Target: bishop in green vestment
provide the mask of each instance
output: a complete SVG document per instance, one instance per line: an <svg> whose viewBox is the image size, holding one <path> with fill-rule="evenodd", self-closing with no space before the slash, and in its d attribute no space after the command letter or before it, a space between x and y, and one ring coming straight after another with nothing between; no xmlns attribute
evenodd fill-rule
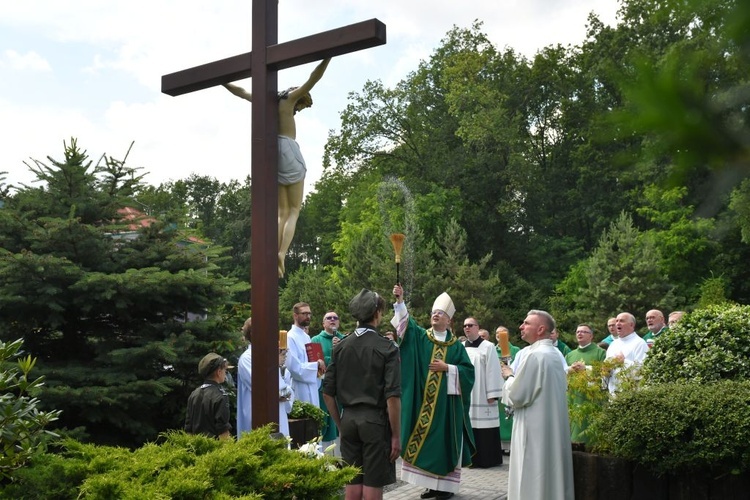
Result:
<svg viewBox="0 0 750 500"><path fill-rule="evenodd" d="M393 289L396 300L392 324L396 329L401 358L402 388L401 437L403 463L401 479L428 489L426 498L450 498L459 488L461 466L470 465L475 449L469 415L470 400L474 379L474 368L464 347L449 329L455 309L449 296L445 292L436 300L431 313L431 328L426 330L418 325L408 312L403 297L403 289L397 284Z"/></svg>

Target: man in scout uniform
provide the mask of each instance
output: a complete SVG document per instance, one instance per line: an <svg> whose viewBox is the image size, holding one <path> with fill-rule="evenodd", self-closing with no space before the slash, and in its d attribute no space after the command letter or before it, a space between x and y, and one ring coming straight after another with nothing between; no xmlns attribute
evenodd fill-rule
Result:
<svg viewBox="0 0 750 500"><path fill-rule="evenodd" d="M219 385L225 382L227 369L231 368L226 359L215 353L209 353L200 360L198 367L199 373L204 380L203 384L194 390L189 397L185 425L185 431L192 434L203 434L221 439L229 439L231 429L228 393Z"/></svg>
<svg viewBox="0 0 750 500"><path fill-rule="evenodd" d="M323 383L323 396L330 413L341 435L341 454L344 462L361 468L362 472L346 487L346 499L367 499L382 498L382 487L396 482L395 463L401 450L400 437L401 381L399 350L394 343L378 333L377 328L382 319L386 304L383 297L374 292L364 289L350 301L350 312L358 322L357 329L334 346L331 358ZM341 414L336 403L342 407Z"/></svg>

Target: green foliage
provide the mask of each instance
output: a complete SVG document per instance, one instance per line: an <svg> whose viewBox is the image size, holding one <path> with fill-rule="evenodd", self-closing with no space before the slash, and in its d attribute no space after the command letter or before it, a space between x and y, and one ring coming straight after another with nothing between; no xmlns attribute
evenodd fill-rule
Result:
<svg viewBox="0 0 750 500"><path fill-rule="evenodd" d="M682 1L632 0L626 3L623 12L632 43L631 56L626 60L631 70L619 81L630 104L621 112L614 115L621 117L620 130L623 135L630 135L634 131L656 138L649 148L651 154L671 158L674 163L670 167L676 179L684 180L710 166L717 170L741 168L748 172L747 143L743 138L748 132L747 93L748 78L747 73L748 46L737 42L742 31L729 29L744 25L744 32L748 27L748 18L742 2L731 0L696 0Z"/></svg>
<svg viewBox="0 0 750 500"><path fill-rule="evenodd" d="M674 285L670 284L661 265L662 257L652 237L641 233L634 225L631 217L623 213L601 237L599 245L585 262L574 267L567 278L558 288L552 312L560 317L563 324L571 325L576 321L584 320L603 325L607 318L618 312L627 311L639 317L652 308L657 307L669 310L674 305L673 291Z"/></svg>
<svg viewBox="0 0 750 500"><path fill-rule="evenodd" d="M310 418L316 421L319 430L323 428L327 414L322 409L315 405L296 399L293 404L292 410L289 414L289 418L298 419Z"/></svg>
<svg viewBox="0 0 750 500"><path fill-rule="evenodd" d="M699 309L703 309L716 304L722 304L728 302L727 293L728 282L723 276L713 277L713 276L703 280L703 281L700 285L700 297L696 306Z"/></svg>
<svg viewBox="0 0 750 500"><path fill-rule="evenodd" d="M0 329L0 341L24 337L24 348L39 360L37 367L47 381L39 391L40 408L63 410L55 426L82 430L96 442L134 446L156 437L160 431L183 426L186 400L192 387L200 382L196 368L198 360L211 350L230 355L239 339L235 328L226 328L225 313L232 313L232 297L248 287L222 274L219 267L225 249L156 221L140 231L118 215L118 210L131 205L140 178L120 161L105 157L104 165L93 165L74 140L64 151L65 161L33 162L41 187L19 189L0 212L0 238L0 310L4 311Z"/></svg>
<svg viewBox="0 0 750 500"><path fill-rule="evenodd" d="M0 485L4 479L12 478L17 469L24 466L31 458L45 450L48 439L56 435L44 429L51 422L57 419L61 411L39 411L38 406L39 400L33 396L43 384L44 376L31 381L28 377L36 362L31 356L21 357L23 340L18 340L6 343L0 341ZM12 360L18 358L14 364Z"/></svg>
<svg viewBox="0 0 750 500"><path fill-rule="evenodd" d="M606 378L616 368L622 368L623 362L609 359L602 362L594 361L587 369L579 371L572 371L568 373L569 417L572 429L577 430L580 442L589 443L593 445L601 441L601 427L589 425L600 417L609 402L610 396L606 383Z"/></svg>
<svg viewBox="0 0 750 500"><path fill-rule="evenodd" d="M702 472L715 476L727 473L750 470L750 458L746 444L750 438L750 422L747 418L747 409L750 402L750 347L747 342L750 325L750 306L724 304L707 307L684 315L680 321L656 340L639 372L640 382L636 391L634 385L623 390L605 406L593 425L598 438L594 449L634 461L659 474Z"/></svg>
<svg viewBox="0 0 750 500"><path fill-rule="evenodd" d="M287 441L270 438L270 426L244 434L238 442L232 440L220 441L203 436L174 432L167 433L160 444L149 443L133 451L119 448L81 444L73 440L66 440L60 453L41 455L18 475L17 481L7 486L0 497L37 499L58 498L108 499L113 498L142 498L267 499L285 500L295 498L336 499L343 487L359 472L356 468L343 466L333 457L310 458L295 450L288 450Z"/></svg>
<svg viewBox="0 0 750 500"><path fill-rule="evenodd" d="M487 254L477 261L472 262L468 257L467 238L466 232L455 219L450 219L439 232L435 242L427 247L428 252L424 255L430 262L424 264L419 280L422 285L419 295L427 307L420 310L415 310L413 314L428 314L434 298L444 291L448 292L458 308L453 319L461 322L461 318L471 315L478 319L481 325L491 331L498 325L506 321L506 315L498 312L511 299L506 294L497 272L492 271L489 265L492 255Z"/></svg>
<svg viewBox="0 0 750 500"><path fill-rule="evenodd" d="M741 230L742 240L745 244L750 244L750 179L745 179L732 193L729 207L734 213Z"/></svg>
<svg viewBox="0 0 750 500"><path fill-rule="evenodd" d="M675 296L685 297L684 303L692 303L699 293L698 287L702 278L711 273L714 254L720 249L713 234L716 224L714 220L698 216L694 207L684 202L688 191L687 186L668 188L653 185L645 188L643 193L644 205L636 210L639 215L647 219L653 226L645 232L654 241L662 260L660 264L668 279L675 287Z"/></svg>
<svg viewBox="0 0 750 500"><path fill-rule="evenodd" d="M657 339L645 360L642 371L645 383L650 385L664 383L697 382L708 382L726 379L739 381L750 379L750 344L747 340L750 333L750 306L724 304L712 306L686 314L675 326Z"/></svg>
<svg viewBox="0 0 750 500"><path fill-rule="evenodd" d="M657 474L699 473L713 476L750 470L750 454L746 445L750 440L750 421L747 417L747 410L750 404L750 382L725 380L717 382L693 381L661 384L645 387L637 391L621 393L608 404L596 424L603 430L597 451L609 453L641 465Z"/></svg>

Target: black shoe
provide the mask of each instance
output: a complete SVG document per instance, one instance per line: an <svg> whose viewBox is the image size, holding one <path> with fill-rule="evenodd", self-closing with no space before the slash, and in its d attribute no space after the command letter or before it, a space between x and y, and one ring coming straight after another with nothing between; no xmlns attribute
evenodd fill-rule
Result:
<svg viewBox="0 0 750 500"><path fill-rule="evenodd" d="M450 492L442 492L438 491L436 496L434 497L438 500L451 499L454 495L454 493Z"/></svg>
<svg viewBox="0 0 750 500"><path fill-rule="evenodd" d="M421 499L433 498L437 496L439 492L435 490L429 489L425 489L425 490L420 496Z"/></svg>

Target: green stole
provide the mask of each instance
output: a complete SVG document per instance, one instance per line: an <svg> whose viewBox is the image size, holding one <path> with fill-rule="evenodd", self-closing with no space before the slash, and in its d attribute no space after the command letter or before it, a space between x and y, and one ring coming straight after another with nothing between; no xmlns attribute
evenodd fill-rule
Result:
<svg viewBox="0 0 750 500"><path fill-rule="evenodd" d="M406 329L399 343L401 359L402 381L402 403L401 426L402 458L413 466L439 476L446 476L458 466L460 459L463 466L470 465L475 449L469 415L471 392L474 382L474 368L463 345L459 343L454 335L449 331L444 343L436 339L431 330L422 329L410 315ZM457 365L461 395L451 396L447 394L447 372L433 372L428 369L431 360L443 360L446 364Z"/></svg>

